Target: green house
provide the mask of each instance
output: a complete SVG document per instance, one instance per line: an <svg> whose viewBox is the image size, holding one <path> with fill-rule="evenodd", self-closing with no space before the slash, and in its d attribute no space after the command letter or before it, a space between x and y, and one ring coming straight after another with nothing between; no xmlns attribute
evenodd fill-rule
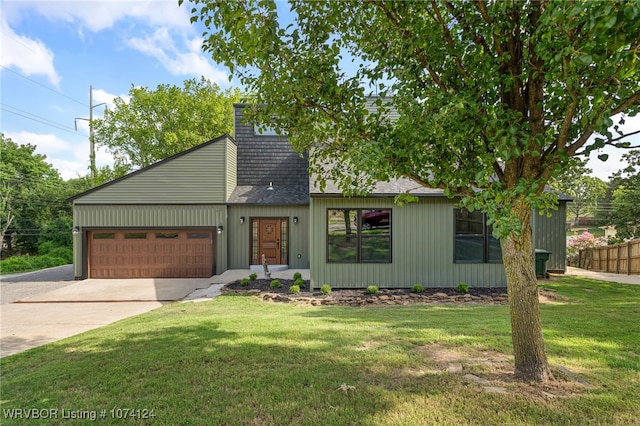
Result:
<svg viewBox="0 0 640 426"><path fill-rule="evenodd" d="M243 105L236 105L234 136L225 135L71 198L74 214L74 274L78 278L208 277L228 270L258 268L264 257L271 268L310 269L312 289L328 284L335 288L356 288L374 284L380 287L410 287L417 283L427 287L455 287L460 281L479 287L501 287L507 285L498 243L493 237L482 213L462 211L439 190L423 188L411 191L419 198L418 202L399 207L393 203L394 196L416 185L404 180L381 183L366 197L344 198L332 184L320 191L309 178L307 157L294 153L286 138L269 131L260 131L243 120ZM558 210L550 218L533 214L534 246L552 252L546 268L551 271L565 272L565 231L566 199L561 197Z"/></svg>

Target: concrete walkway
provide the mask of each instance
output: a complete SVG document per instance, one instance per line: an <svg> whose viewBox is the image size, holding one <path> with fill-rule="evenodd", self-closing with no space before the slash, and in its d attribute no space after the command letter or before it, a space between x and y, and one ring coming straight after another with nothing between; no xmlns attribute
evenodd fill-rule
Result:
<svg viewBox="0 0 640 426"><path fill-rule="evenodd" d="M220 275L216 275L211 278L211 283L210 287L201 290L197 290L190 294L181 301L186 302L199 302L206 301L220 294L222 288L225 284L245 278L248 278L251 273L256 273L259 279L264 279L264 272L256 272L249 270L237 270L228 270ZM310 279L310 270L300 270L290 269L283 271L274 271L270 274L272 279L293 279L293 275L297 272L301 274L303 279L307 280Z"/></svg>
<svg viewBox="0 0 640 426"><path fill-rule="evenodd" d="M592 271L568 266L567 270L565 275L570 275L583 277L597 280L614 282L618 283L627 284L631 284L640 285L640 275L633 275L619 274L600 272Z"/></svg>

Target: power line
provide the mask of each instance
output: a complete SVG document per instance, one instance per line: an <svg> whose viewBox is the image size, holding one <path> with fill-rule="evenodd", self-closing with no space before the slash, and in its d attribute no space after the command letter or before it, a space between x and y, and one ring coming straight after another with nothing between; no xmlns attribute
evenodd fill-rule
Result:
<svg viewBox="0 0 640 426"><path fill-rule="evenodd" d="M27 80L48 90L59 95L68 99L83 106L88 107L86 103L79 101L63 93L49 87L18 72L4 66L0 65L1 68L8 71L13 73Z"/></svg>
<svg viewBox="0 0 640 426"><path fill-rule="evenodd" d="M60 125L56 124L51 124L54 122L49 122L39 119L31 117L27 115L12 111L0 106L0 110L2 110L9 113L20 116L30 120L56 128L60 130L68 132L77 135L77 132L75 130L71 130Z"/></svg>
<svg viewBox="0 0 640 426"><path fill-rule="evenodd" d="M44 117L23 110L5 103L0 103L0 105L30 116L35 117L31 119L36 121L36 119L43 120L39 122L41 122L44 124L50 123L49 125L63 129L61 130L76 131L70 127L66 127L64 124L55 122ZM10 111L4 110L10 112ZM24 117L27 118L29 117Z"/></svg>

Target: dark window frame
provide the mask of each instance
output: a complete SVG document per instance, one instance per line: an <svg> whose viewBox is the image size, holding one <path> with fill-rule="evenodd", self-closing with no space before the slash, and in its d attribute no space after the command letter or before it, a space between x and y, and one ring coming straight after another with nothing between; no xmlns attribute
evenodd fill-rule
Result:
<svg viewBox="0 0 640 426"><path fill-rule="evenodd" d="M392 228L393 216L391 208L348 208L327 208L325 217L326 221L325 236L326 234L326 263L331 264L390 264L393 262L392 251ZM331 211L340 211L344 214L345 211L354 211L356 222L354 225L355 229L355 245L356 253L355 260L330 260L330 247L329 220ZM362 213L368 211L389 211L388 253L387 259L383 260L363 260L363 239L370 238L365 234L363 238L362 219Z"/></svg>
<svg viewBox="0 0 640 426"><path fill-rule="evenodd" d="M454 263L463 264L494 264L503 263L501 253L500 241L492 236L491 226L487 224L487 219L486 214L476 211L471 214L476 213L481 214L481 218L482 234L462 233L458 233L458 222L465 220L470 223L475 222L476 224L481 221L471 218L459 218L458 213L467 209L461 208L454 208L453 213L453 259ZM482 237L482 259L470 260L458 259L458 244L459 238L477 238ZM496 242L500 251L497 259L492 259L490 251L492 244Z"/></svg>

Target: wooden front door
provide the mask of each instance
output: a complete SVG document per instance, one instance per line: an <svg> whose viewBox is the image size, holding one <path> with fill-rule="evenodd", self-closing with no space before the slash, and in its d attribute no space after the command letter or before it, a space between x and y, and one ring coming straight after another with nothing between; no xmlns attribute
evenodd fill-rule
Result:
<svg viewBox="0 0 640 426"><path fill-rule="evenodd" d="M251 264L262 264L262 255L264 255L268 264L273 265L286 264L288 260L287 255L288 235L287 237L287 218L256 218L252 220L252 247Z"/></svg>

